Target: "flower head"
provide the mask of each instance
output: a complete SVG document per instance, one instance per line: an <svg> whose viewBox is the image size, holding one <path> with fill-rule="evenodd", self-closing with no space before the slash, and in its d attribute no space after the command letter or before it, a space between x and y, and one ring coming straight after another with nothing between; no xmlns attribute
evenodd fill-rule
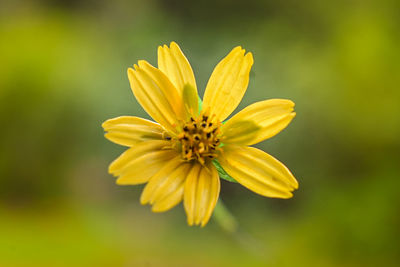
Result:
<svg viewBox="0 0 400 267"><path fill-rule="evenodd" d="M298 188L298 183L289 170L280 162L265 152L249 146L262 141L275 135L285 128L295 116L293 110L294 104L291 100L274 99L257 102L247 107L225 122L223 121L236 109L248 86L250 69L253 63L253 56L240 47L234 48L215 68L207 84L201 108L194 75L190 64L177 44L173 42L169 46L158 47L158 69L143 60L128 69L128 76L133 94L145 110L156 122L136 117L124 116L108 120L102 124L106 132L105 137L114 142L129 148L109 166L109 172L118 178L117 185L133 185L147 183L140 198L141 204L151 204L153 212L162 212L168 210L183 201L189 225L206 225L211 216L218 199L220 190L220 180L217 168L224 171L242 185L262 196L278 198L291 198L293 190Z"/></svg>

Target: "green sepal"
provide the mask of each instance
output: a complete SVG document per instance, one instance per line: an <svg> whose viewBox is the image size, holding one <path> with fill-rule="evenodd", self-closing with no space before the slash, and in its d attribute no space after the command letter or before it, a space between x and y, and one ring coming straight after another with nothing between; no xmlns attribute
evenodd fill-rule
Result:
<svg viewBox="0 0 400 267"><path fill-rule="evenodd" d="M226 172L217 160L218 159L215 159L212 161L218 172L220 178L221 178L230 182L232 182L236 183L238 182L227 173Z"/></svg>
<svg viewBox="0 0 400 267"><path fill-rule="evenodd" d="M198 114L199 116L202 109L202 105L203 103L200 97L198 97L198 108L199 112Z"/></svg>

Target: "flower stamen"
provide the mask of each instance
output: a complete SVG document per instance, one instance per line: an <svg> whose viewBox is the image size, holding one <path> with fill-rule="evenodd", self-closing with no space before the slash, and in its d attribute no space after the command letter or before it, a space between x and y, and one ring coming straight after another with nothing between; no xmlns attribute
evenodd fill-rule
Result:
<svg viewBox="0 0 400 267"><path fill-rule="evenodd" d="M191 117L189 121L185 123L182 128L182 132L178 135L178 139L181 144L182 156L183 160L187 161L196 160L202 164L206 163L205 162L206 158L212 159L217 157L218 148L220 141L218 137L217 137L219 133L220 123L210 122L210 116L202 115L197 118Z"/></svg>

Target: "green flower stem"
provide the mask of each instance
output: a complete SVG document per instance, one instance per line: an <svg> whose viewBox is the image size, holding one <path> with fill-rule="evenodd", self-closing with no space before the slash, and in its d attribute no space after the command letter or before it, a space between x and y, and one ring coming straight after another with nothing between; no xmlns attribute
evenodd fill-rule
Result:
<svg viewBox="0 0 400 267"><path fill-rule="evenodd" d="M245 250L259 257L264 257L266 249L265 245L259 240L248 233L242 229L239 229L237 220L235 218L229 211L221 200L219 200L215 208L213 218L225 232L227 232L232 239L232 241L236 242Z"/></svg>
<svg viewBox="0 0 400 267"><path fill-rule="evenodd" d="M238 228L238 224L235 218L226 207L223 202L219 199L214 211L214 215L213 217L215 221L219 224L221 228L230 233L234 233L236 232Z"/></svg>

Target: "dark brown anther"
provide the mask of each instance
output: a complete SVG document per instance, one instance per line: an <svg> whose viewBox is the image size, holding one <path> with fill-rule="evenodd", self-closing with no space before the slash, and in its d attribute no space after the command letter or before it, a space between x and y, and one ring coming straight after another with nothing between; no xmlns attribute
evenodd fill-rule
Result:
<svg viewBox="0 0 400 267"><path fill-rule="evenodd" d="M199 118L195 117L191 117L189 121L182 125L182 132L177 136L180 141L182 150L181 151L183 160L188 161L197 160L200 164L204 164L206 159L215 159L217 156L216 152L219 150L220 141L217 137L218 130L221 124L219 122L215 123L211 121L210 117L202 114ZM172 137L171 140L175 140Z"/></svg>

